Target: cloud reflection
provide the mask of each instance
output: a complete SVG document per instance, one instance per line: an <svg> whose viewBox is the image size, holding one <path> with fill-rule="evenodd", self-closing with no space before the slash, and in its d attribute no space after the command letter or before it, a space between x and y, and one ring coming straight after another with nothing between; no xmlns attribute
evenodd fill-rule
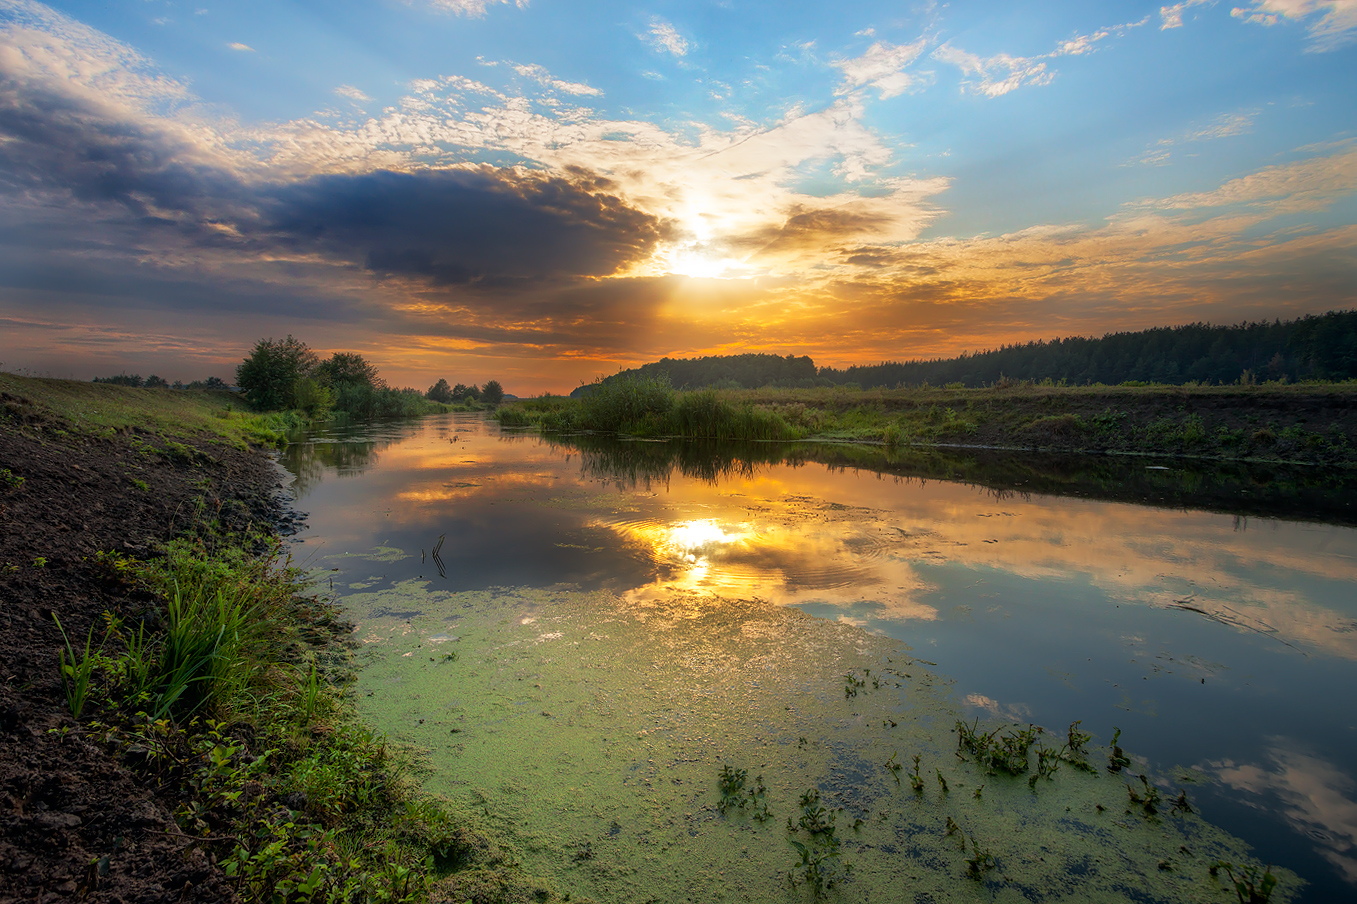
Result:
<svg viewBox="0 0 1357 904"><path fill-rule="evenodd" d="M1237 764L1228 760L1211 764L1214 770L1227 785L1255 796L1280 800L1280 806L1274 807L1268 802L1253 802L1270 811L1278 810L1293 826L1316 842L1319 852L1336 867L1349 882L1357 882L1357 784L1351 776L1326 760L1298 751L1293 742L1277 737L1268 752L1268 762L1264 764Z"/></svg>

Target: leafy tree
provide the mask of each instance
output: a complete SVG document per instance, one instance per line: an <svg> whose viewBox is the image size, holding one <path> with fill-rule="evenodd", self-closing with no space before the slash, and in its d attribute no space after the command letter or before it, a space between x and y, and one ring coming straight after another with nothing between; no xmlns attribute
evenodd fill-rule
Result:
<svg viewBox="0 0 1357 904"><path fill-rule="evenodd" d="M459 402L476 401L480 399L481 392L476 384L466 385L459 383L452 388L452 395L453 401Z"/></svg>
<svg viewBox="0 0 1357 904"><path fill-rule="evenodd" d="M320 417L328 413L334 404L335 396L331 389L314 376L304 376L297 379L293 386L294 406L313 418Z"/></svg>
<svg viewBox="0 0 1357 904"><path fill-rule="evenodd" d="M228 384L223 380L215 376L211 376L203 380L196 380L189 383L186 388L192 390L224 390L229 388Z"/></svg>
<svg viewBox="0 0 1357 904"><path fill-rule="evenodd" d="M345 386L367 386L379 389L384 383L379 376L376 366L368 362L359 353L336 352L317 368L317 377L323 382L336 389Z"/></svg>
<svg viewBox="0 0 1357 904"><path fill-rule="evenodd" d="M496 380L490 380L482 387L480 395L481 401L493 406L498 406L503 399L504 393L501 384Z"/></svg>
<svg viewBox="0 0 1357 904"><path fill-rule="evenodd" d="M236 369L237 382L249 402L257 408L265 410L278 410L296 407L295 387L301 378L312 375L319 363L317 355L304 343L289 334L284 340L264 339L258 342L250 355Z"/></svg>
<svg viewBox="0 0 1357 904"><path fill-rule="evenodd" d="M434 385L430 387L426 394L426 398L432 401L443 403L451 403L453 400L453 393L446 379L440 378Z"/></svg>
<svg viewBox="0 0 1357 904"><path fill-rule="evenodd" d="M169 388L169 382L158 376L154 374L148 376L143 384L144 388Z"/></svg>

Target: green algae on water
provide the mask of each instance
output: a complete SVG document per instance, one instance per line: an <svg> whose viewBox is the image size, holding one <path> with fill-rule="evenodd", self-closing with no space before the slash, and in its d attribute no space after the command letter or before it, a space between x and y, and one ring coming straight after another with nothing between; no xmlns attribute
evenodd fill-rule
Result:
<svg viewBox="0 0 1357 904"><path fill-rule="evenodd" d="M987 773L983 766L958 754L957 707L946 680L931 673L897 641L759 601L679 593L642 601L565 589L498 589L453 594L416 580L343 598L366 652L358 689L367 715L381 730L428 751L428 785L515 847L528 870L551 878L559 890L601 901L809 901L815 889L789 880L813 838L798 822L809 792L835 820L834 836L847 881L824 894L851 901L1234 901L1234 891L1207 871L1215 862L1256 863L1246 846L1192 813L1169 810L1177 785L1159 787L1165 806L1150 814L1125 789L1147 791L1153 781L1066 766L1029 782L1030 774ZM722 767L759 777L768 818L755 818L755 808L722 806ZM918 793L887 766L917 757L926 781ZM1274 869L1282 881L1272 899L1284 902L1300 885L1294 874ZM1096 766L1106 753L1090 746L1088 758ZM852 674L856 694L844 695L845 675Z"/></svg>

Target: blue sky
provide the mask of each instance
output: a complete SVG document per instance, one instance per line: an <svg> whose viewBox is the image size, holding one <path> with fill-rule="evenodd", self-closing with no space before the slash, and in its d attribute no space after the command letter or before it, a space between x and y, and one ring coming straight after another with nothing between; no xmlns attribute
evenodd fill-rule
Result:
<svg viewBox="0 0 1357 904"><path fill-rule="evenodd" d="M361 350L397 382L500 379L511 392L563 391L599 373L658 357L755 350L811 354L820 364L926 357L1038 338L1196 321L1233 322L1352 307L1357 297L1357 0L1243 0L1231 3L654 3L450 0L38 3L0 0L0 324L0 366L83 377L126 369L188 379L229 370L259 337L292 333L322 350Z"/></svg>

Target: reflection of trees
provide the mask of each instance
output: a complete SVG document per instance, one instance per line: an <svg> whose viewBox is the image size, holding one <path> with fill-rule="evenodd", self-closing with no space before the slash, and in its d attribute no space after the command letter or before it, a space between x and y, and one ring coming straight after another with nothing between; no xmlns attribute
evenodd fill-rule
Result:
<svg viewBox="0 0 1357 904"><path fill-rule="evenodd" d="M666 483L674 472L710 483L729 477L749 477L765 466L814 462L834 470L859 469L902 479L941 480L970 484L987 490L997 501L1037 494L1070 496L1174 508L1357 525L1357 510L1348 504L1357 488L1357 473L1250 462L1218 462L1182 459L1158 461L1136 456L1061 455L1005 452L994 450L804 442L725 444L708 441L623 441L600 435L555 436L546 441L555 449L579 451L584 475L630 488Z"/></svg>
<svg viewBox="0 0 1357 904"><path fill-rule="evenodd" d="M393 444L392 439L379 441L302 442L290 444L281 456L281 462L295 477L295 492L298 499L322 481L328 472L342 476L352 476L371 468L379 460L379 452Z"/></svg>

